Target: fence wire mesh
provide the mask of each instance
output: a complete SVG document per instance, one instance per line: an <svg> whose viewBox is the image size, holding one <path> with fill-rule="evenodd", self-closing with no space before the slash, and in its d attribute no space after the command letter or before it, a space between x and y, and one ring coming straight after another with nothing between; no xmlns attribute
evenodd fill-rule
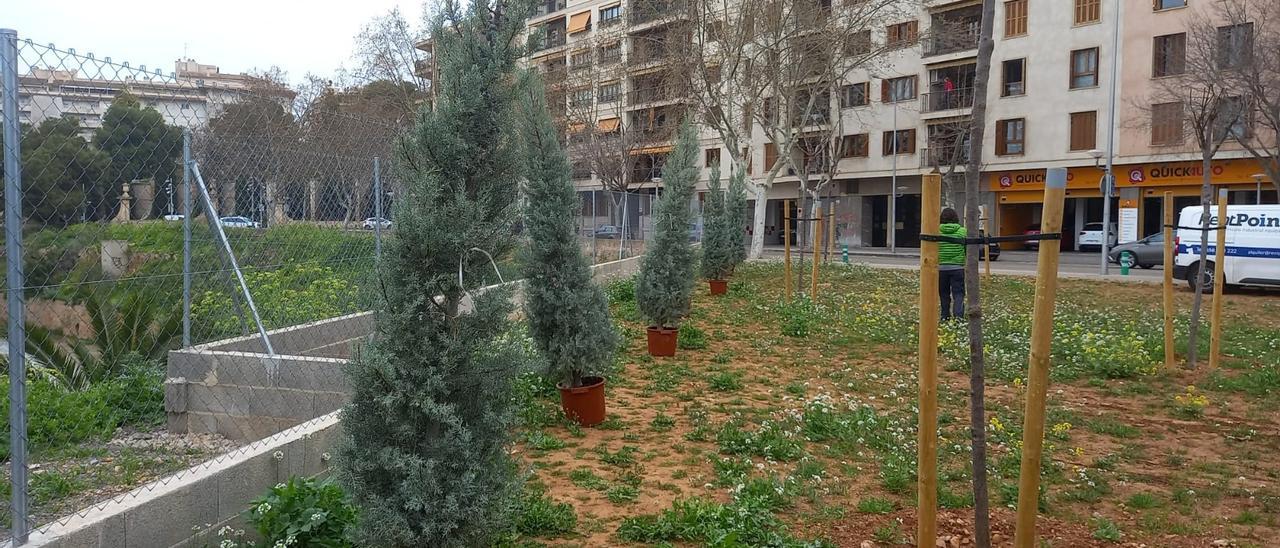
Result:
<svg viewBox="0 0 1280 548"><path fill-rule="evenodd" d="M4 35L8 81L0 90L0 115L9 130L0 144L6 160L6 196L5 297L8 340L0 348L23 348L21 360L9 359L5 428L0 443L4 488L0 540L23 542L27 535L129 496L132 489L152 490L280 435L280 431L339 409L347 398L342 366L374 328L363 290L369 287L383 239L394 236L393 211L399 184L392 168L395 138L411 121L402 105L388 106L378 96L331 89L299 93L277 76L229 74L183 59L168 73ZM579 226L583 248L596 264L640 255L653 235L653 210L659 190L645 188L622 192L583 190ZM513 280L519 269L514 257L498 259L502 278ZM702 239L701 202L695 201L690 240ZM9 381L24 363L26 383ZM17 310L25 321L8 321Z"/></svg>
<svg viewBox="0 0 1280 548"><path fill-rule="evenodd" d="M224 74L211 67L180 60L171 74L7 36L14 82L4 87L4 120L18 126L3 146L21 172L19 239L11 237L5 253L16 261L4 281L5 298L18 297L25 303L25 322L13 322L25 337L26 407L9 413L0 447L6 491L18 494L16 508L4 501L3 538L23 539L31 528L58 522L91 505L201 462L213 462L235 448L339 408L344 398L340 361L372 327L361 305L361 288L372 272L383 233L395 230L387 218L395 200L395 178L375 170L379 158L388 158L402 119L368 113L339 90L304 97L273 77ZM10 441L11 426L24 423L26 435ZM10 476L10 468L29 471L28 479Z"/></svg>

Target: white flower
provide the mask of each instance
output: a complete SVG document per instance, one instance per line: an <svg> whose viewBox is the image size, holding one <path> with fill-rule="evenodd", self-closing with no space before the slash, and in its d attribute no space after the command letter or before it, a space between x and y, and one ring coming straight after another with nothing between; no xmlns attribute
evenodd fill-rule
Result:
<svg viewBox="0 0 1280 548"><path fill-rule="evenodd" d="M314 522L323 519L323 514L320 512L316 512L310 516L310 520Z"/></svg>
<svg viewBox="0 0 1280 548"><path fill-rule="evenodd" d="M269 502L264 502L258 506L257 510L259 514L264 514L270 511L272 507Z"/></svg>
<svg viewBox="0 0 1280 548"><path fill-rule="evenodd" d="M273 453L273 457L277 460L283 460L284 456L284 452L278 450Z"/></svg>
<svg viewBox="0 0 1280 548"><path fill-rule="evenodd" d="M329 452L323 452L321 456L321 460L325 462L329 461L331 458L331 456Z"/></svg>

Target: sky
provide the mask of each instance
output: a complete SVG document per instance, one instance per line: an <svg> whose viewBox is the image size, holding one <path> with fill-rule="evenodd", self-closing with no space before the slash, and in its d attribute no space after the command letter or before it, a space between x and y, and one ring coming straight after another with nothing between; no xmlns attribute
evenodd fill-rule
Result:
<svg viewBox="0 0 1280 548"><path fill-rule="evenodd" d="M195 2L159 0L0 0L0 28L16 29L20 38L43 44L53 43L58 49L74 48L79 55L91 52L99 59L110 56L114 62L128 61L133 66L146 65L149 71L160 67L166 75L174 69L174 62L185 56L232 73L277 66L286 71L289 81L299 83L308 72L328 78L340 66L350 67L354 38L367 21L398 6L413 26L420 26L423 0L207 0Z"/></svg>

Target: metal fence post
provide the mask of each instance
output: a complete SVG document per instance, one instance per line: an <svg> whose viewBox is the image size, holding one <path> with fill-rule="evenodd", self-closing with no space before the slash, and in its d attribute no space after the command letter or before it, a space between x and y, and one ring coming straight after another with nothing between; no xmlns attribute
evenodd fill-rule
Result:
<svg viewBox="0 0 1280 548"><path fill-rule="evenodd" d="M381 231L381 226L383 217L382 204L382 192L380 174L380 158L376 156L373 159L373 182L375 197L374 201L375 209L374 233L375 247L375 261L380 261L382 248Z"/></svg>
<svg viewBox="0 0 1280 548"><path fill-rule="evenodd" d="M7 267L8 331L10 456L11 468L11 530L14 546L27 543L29 532L27 500L28 474L26 438L26 415L25 312L23 289L25 282L23 269L22 208L19 118L17 32L10 29L0 29L0 84L3 90L3 120L5 184L5 222Z"/></svg>
<svg viewBox="0 0 1280 548"><path fill-rule="evenodd" d="M595 189L591 190L592 202L592 219L589 234L591 238L591 262L593 265L597 262L595 229L598 221L597 216L596 203L597 197Z"/></svg>
<svg viewBox="0 0 1280 548"><path fill-rule="evenodd" d="M183 128L183 186L184 190L183 203L183 272L182 345L185 349L191 346L191 285L192 279L191 261L192 257L191 238L192 194L190 173L191 157L191 130Z"/></svg>
<svg viewBox="0 0 1280 548"><path fill-rule="evenodd" d="M623 192L622 225L620 232L618 260L624 259L624 250L627 238L628 204L628 200L629 192Z"/></svg>

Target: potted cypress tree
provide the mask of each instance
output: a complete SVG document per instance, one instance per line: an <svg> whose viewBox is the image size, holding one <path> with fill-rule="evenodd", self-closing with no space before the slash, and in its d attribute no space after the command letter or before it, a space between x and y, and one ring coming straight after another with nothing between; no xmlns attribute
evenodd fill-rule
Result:
<svg viewBox="0 0 1280 548"><path fill-rule="evenodd" d="M678 323L689 311L694 279L694 255L689 236L693 218L691 204L698 171L696 161L699 150L697 132L687 118L679 130L676 144L663 171L664 188L655 206L655 236L642 257L635 289L637 305L642 315L649 320L647 335L649 353L654 356L671 356L675 354Z"/></svg>
<svg viewBox="0 0 1280 548"><path fill-rule="evenodd" d="M516 417L511 388L524 354L506 338L511 331L512 293L505 288L478 291L490 266L474 248L498 258L510 256L515 249L518 188L525 175L518 131L519 81L515 78L524 20L508 0L478 1L465 8L448 1L433 34L440 77L435 100L418 113L413 127L395 144L395 165L402 183L394 213L396 230L387 241L371 287L376 333L346 368L352 398L342 411L343 433L336 450L335 475L359 508L358 539L361 545L387 547L439 547L490 546L502 532L516 485L516 467L509 452Z"/></svg>
<svg viewBox="0 0 1280 548"><path fill-rule="evenodd" d="M529 240L522 254L525 283L525 314L531 335L558 383L563 410L568 417L584 426L595 426L605 419L604 371L613 357L618 341L608 315L608 305L603 290L592 282L591 269L582 251L575 229L575 220L580 201L570 179L570 164L560 145L536 74L530 74L531 83L524 94L523 141L526 148L526 172L524 224Z"/></svg>
<svg viewBox="0 0 1280 548"><path fill-rule="evenodd" d="M701 265L703 277L708 281L711 295L721 295L726 292L727 284L726 280L733 268L735 255L733 247L737 242L733 230L727 197L720 182L719 169L713 169L710 176L704 206L705 230L702 248L702 261Z"/></svg>

